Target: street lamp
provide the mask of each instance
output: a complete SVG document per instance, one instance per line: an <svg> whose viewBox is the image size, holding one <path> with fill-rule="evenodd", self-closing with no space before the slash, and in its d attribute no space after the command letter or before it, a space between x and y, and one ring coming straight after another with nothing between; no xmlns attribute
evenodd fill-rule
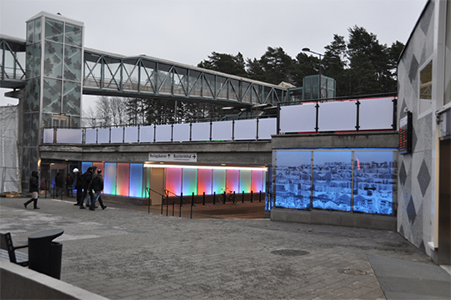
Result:
<svg viewBox="0 0 451 300"><path fill-rule="evenodd" d="M309 52L318 55L320 59L319 66L319 76L318 89L319 95L318 93L318 98L321 99L322 97L321 90L322 80L321 76L322 77L321 69L322 59L323 54L315 52L310 50L310 48L303 48L302 51L307 52Z"/></svg>

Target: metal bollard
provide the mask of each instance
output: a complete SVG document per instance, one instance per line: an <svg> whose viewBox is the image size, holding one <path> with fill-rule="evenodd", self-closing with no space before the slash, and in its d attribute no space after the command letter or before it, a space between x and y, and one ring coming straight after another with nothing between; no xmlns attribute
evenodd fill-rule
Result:
<svg viewBox="0 0 451 300"><path fill-rule="evenodd" d="M214 192L213 197L213 205L215 205L216 192Z"/></svg>
<svg viewBox="0 0 451 300"><path fill-rule="evenodd" d="M244 203L244 191L242 191L242 203Z"/></svg>
<svg viewBox="0 0 451 300"><path fill-rule="evenodd" d="M251 204L253 201L253 190L251 190Z"/></svg>
<svg viewBox="0 0 451 300"><path fill-rule="evenodd" d="M205 192L203 192L203 205L205 205Z"/></svg>

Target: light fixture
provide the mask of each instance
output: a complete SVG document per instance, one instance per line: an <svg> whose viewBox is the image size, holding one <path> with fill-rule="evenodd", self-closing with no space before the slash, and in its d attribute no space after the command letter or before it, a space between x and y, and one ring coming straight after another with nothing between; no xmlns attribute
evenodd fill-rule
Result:
<svg viewBox="0 0 451 300"><path fill-rule="evenodd" d="M241 167L233 166L210 166L190 165L186 165L164 164L156 164L146 163L145 162L144 167L151 168L176 168L197 169L207 169L228 170L244 170L263 171L267 171L267 167L253 167L239 166Z"/></svg>

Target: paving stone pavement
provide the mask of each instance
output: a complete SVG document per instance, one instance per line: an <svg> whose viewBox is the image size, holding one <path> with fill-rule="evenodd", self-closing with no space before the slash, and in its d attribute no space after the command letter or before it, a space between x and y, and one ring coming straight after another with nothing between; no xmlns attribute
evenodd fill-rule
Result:
<svg viewBox="0 0 451 300"><path fill-rule="evenodd" d="M109 207L105 210L80 210L73 202L48 199L39 199L40 210L23 209L24 198L0 198L0 232L11 232L15 243L25 242L31 233L47 229L60 228L64 230L64 234L55 240L63 243L62 280L110 299L386 299L368 259L368 255L374 255L434 265L427 256L395 232L354 228L274 222L267 219L192 219L162 216L137 210Z"/></svg>

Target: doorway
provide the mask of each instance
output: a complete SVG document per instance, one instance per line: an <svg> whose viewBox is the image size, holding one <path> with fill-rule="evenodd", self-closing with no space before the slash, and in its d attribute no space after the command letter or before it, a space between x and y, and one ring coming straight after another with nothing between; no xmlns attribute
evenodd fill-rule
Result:
<svg viewBox="0 0 451 300"><path fill-rule="evenodd" d="M451 175L451 139L440 140L440 151L439 174L439 224L438 237L439 241L438 256L438 265L451 265L451 223L450 219L451 215L451 187L450 183Z"/></svg>

